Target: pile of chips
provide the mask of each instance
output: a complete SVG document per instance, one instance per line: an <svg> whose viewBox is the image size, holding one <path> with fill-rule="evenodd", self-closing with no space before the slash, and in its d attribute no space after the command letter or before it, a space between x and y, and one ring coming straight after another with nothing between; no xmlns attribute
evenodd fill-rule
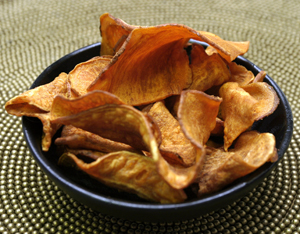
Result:
<svg viewBox="0 0 300 234"><path fill-rule="evenodd" d="M218 191L235 180L252 172L265 163L278 160L275 138L271 133L261 133L251 130L253 123L273 113L279 103L279 99L272 87L263 81L266 73L262 71L255 76L252 72L234 62L235 57L245 54L249 47L249 42L233 42L224 40L209 32L197 31L184 25L170 24L149 27L133 26L108 14L103 14L100 19L102 41L100 55L77 65L71 72L59 74L52 82L27 91L7 102L5 106L7 112L17 116L28 116L40 118L43 126L42 150L48 151L55 133L62 127L61 135L53 142L65 149L58 162L62 166L75 167L107 185L136 194L144 199L161 203L178 203L187 200L186 189L192 187L198 197ZM190 39L208 43L207 49L196 43L191 43Z"/></svg>

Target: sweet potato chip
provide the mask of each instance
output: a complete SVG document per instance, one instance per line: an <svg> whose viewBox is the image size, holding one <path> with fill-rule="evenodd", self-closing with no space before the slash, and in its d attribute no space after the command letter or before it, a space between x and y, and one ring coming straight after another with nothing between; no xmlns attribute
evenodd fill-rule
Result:
<svg viewBox="0 0 300 234"><path fill-rule="evenodd" d="M84 149L95 150L107 153L112 152L126 150L124 151L129 151L138 153L138 151L134 149L130 146L123 143L112 141L108 139L103 138L98 135L92 133L75 127L71 125L66 125L68 126L64 126L60 137L59 137L55 140L55 144L60 145L64 145L68 147L68 148L77 149Z"/></svg>
<svg viewBox="0 0 300 234"><path fill-rule="evenodd" d="M237 179L252 172L267 162L275 162L278 158L275 139L274 135L270 133L259 133L255 131L248 131L250 132L245 132L240 135L233 149L226 153L223 149L208 148L205 164L196 181L199 183L199 190L198 195L201 196L220 190Z"/></svg>
<svg viewBox="0 0 300 234"><path fill-rule="evenodd" d="M96 107L103 105L110 104L125 104L119 98L112 94L104 91L98 90L100 91L96 91L90 92L82 96L76 98L70 99L65 98L64 96L58 95L55 97L51 110L51 118L54 119L59 117L66 116L74 114Z"/></svg>
<svg viewBox="0 0 300 234"><path fill-rule="evenodd" d="M220 85L228 81L231 77L230 72L226 64L221 57L217 54L207 55L203 47L197 44L193 44L191 52L191 65L193 81L190 87L189 85L189 89L194 90L205 91L214 86Z"/></svg>
<svg viewBox="0 0 300 234"><path fill-rule="evenodd" d="M132 152L121 151L119 152L111 153L104 156L100 157L95 161L90 163L86 163L70 153L67 153L61 156L59 163L65 165L73 165L89 175L107 185L129 192L134 193L143 198L149 200L162 203L175 203L182 202L186 199L186 195L183 190L174 189L163 180L156 169L156 164L151 158L132 153Z"/></svg>
<svg viewBox="0 0 300 234"><path fill-rule="evenodd" d="M207 42L210 46L207 47L206 52L209 56L215 53L219 53L227 62L230 62L237 58L239 55L243 55L244 54L248 51L250 43L249 41L242 42L238 42L228 41L222 39L216 35L208 32L200 31L201 34L206 36L206 40L203 41Z"/></svg>
<svg viewBox="0 0 300 234"><path fill-rule="evenodd" d="M10 100L5 104L5 108L8 113L13 115L20 116L36 117L41 120L43 126L42 147L43 151L48 151L51 144L52 138L56 131L60 128L61 124L56 124L50 123L51 117L49 113L55 96L59 94L66 97L70 97L70 91L68 83L67 75L66 73L62 73L51 82L47 84L39 86L33 89L31 89L18 96L17 96Z"/></svg>
<svg viewBox="0 0 300 234"><path fill-rule="evenodd" d="M97 78L99 74L102 70L111 60L112 59L107 56L97 56L85 62L83 62L75 66L75 68L68 74L68 78L71 86L72 91L78 95L76 96L81 96L87 93L87 87Z"/></svg>
<svg viewBox="0 0 300 234"><path fill-rule="evenodd" d="M230 62L232 63L228 63L229 68L231 73L231 77L229 81L231 82L235 82L239 83L240 86L243 86L253 82L254 78L254 74L250 71L245 68L244 66L236 64L235 62Z"/></svg>
<svg viewBox="0 0 300 234"><path fill-rule="evenodd" d="M259 82L246 85L247 86L240 87L238 83L234 82L228 82L221 86L220 92L220 96L224 99L220 106L221 111L221 115L224 121L224 146L225 152L237 137L243 132L253 125L254 121L261 119L273 113L277 107L279 103L279 99L275 91L271 86L264 82Z"/></svg>
<svg viewBox="0 0 300 234"><path fill-rule="evenodd" d="M134 28L137 28L137 26L133 26L126 23L122 20L114 17L111 15L107 13L106 13L100 16L100 33L102 38L101 45L101 49L100 54L103 55L115 55L115 54L119 49L122 45L130 33Z"/></svg>
<svg viewBox="0 0 300 234"><path fill-rule="evenodd" d="M181 164L186 166L190 166L194 164L197 152L194 145L187 139L182 131L178 121L174 118L165 106L163 102L159 101L159 102L155 103L147 113L151 116L159 128L162 136L162 141L159 147L163 156L169 161L170 160Z"/></svg>
<svg viewBox="0 0 300 234"><path fill-rule="evenodd" d="M260 71L255 77L253 81L253 83L259 82L263 82L264 79L267 73L264 71Z"/></svg>
<svg viewBox="0 0 300 234"><path fill-rule="evenodd" d="M67 97L70 91L67 84L67 73L62 73L51 82L47 84L39 86L33 89L31 89L13 98L6 103L5 106L6 111L10 114L18 116L28 116L28 114L37 113L46 113L50 111L53 101L56 95L60 94Z"/></svg>
<svg viewBox="0 0 300 234"><path fill-rule="evenodd" d="M193 166L186 168L179 165L170 165L161 155L158 147L161 141L160 131L156 125L152 123L150 117L148 117L141 112L130 106L124 105L109 104L86 110L76 114L59 118L53 120L53 123L58 123L68 125L72 125L111 140L121 142L130 145L135 148L141 150L149 151L151 156L157 165L157 170L166 181L174 188L179 189L187 187L193 180L198 172L203 161L203 157L204 151L203 147L198 147L195 159L195 163Z"/></svg>
<svg viewBox="0 0 300 234"><path fill-rule="evenodd" d="M194 145L202 147L206 143L210 136L211 132L215 128L216 124L216 118L219 110L219 106L222 100L221 98L208 95L201 91L192 90L182 91L178 112L178 118L182 129L186 136Z"/></svg>

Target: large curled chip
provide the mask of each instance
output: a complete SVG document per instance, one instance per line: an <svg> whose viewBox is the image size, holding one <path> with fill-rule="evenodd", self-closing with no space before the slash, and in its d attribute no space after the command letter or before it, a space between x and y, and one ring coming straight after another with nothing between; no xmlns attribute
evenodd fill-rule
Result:
<svg viewBox="0 0 300 234"><path fill-rule="evenodd" d="M204 164L203 169L196 180L199 184L199 190L198 195L201 196L215 192L223 188L237 179L252 172L267 162L275 162L278 158L275 139L274 135L270 133L259 133L255 131L248 131L250 132L245 132L240 135L233 149L227 152L222 149L208 148L207 153L206 160Z"/></svg>
<svg viewBox="0 0 300 234"><path fill-rule="evenodd" d="M159 174L156 169L156 164L153 159L130 152L124 151L120 151L105 155L90 163L86 163L70 153L67 153L61 156L59 163L65 165L72 165L77 167L94 178L110 186L129 192L134 193L145 199L162 203L177 203L182 202L186 199L186 195L183 190L172 188Z"/></svg>

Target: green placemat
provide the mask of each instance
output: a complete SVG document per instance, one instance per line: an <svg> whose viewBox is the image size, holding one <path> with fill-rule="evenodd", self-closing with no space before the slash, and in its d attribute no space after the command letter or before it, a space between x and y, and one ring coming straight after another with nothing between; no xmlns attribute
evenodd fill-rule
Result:
<svg viewBox="0 0 300 234"><path fill-rule="evenodd" d="M300 131L299 114L300 96L299 87L300 75L299 71L300 49L300 2L295 0L239 1L164 1L128 0L110 1L90 0L86 1L56 0L41 1L33 0L0 0L0 99L2 107L9 99L25 91L45 68L64 55L79 48L100 41L99 26L99 15L108 12L130 24L147 26L165 23L181 23L198 30L208 31L216 34L227 40L238 41L250 40L250 51L244 56L261 67L276 81L288 98L294 114L294 134L290 145L283 159L278 166L259 186L242 198L224 208L203 216L190 220L166 223L151 223L126 220L98 213L77 202L60 190L39 168L30 154L23 137L20 118L8 115L1 107L0 111L0 233L300 233L300 190L299 186L300 162Z"/></svg>

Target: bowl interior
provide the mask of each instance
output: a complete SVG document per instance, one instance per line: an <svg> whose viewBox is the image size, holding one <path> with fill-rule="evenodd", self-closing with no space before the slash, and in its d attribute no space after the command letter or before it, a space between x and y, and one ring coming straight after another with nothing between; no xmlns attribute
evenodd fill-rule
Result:
<svg viewBox="0 0 300 234"><path fill-rule="evenodd" d="M56 183L58 187L75 199L97 211L122 218L145 221L164 221L187 220L207 213L229 204L245 195L261 182L276 166L283 156L290 142L292 136L293 124L292 113L288 101L276 83L267 75L265 81L271 85L277 93L280 99L280 104L273 114L254 124L252 127L260 132L270 132L275 135L278 149L279 160L274 163L267 163L252 173L236 181L222 190L203 198L196 198L192 196L185 202L178 204L158 204L145 201L135 195L122 192L104 185L92 179L83 173L72 169L58 167L57 162L60 155L54 143L48 152L43 152L41 148L42 124L37 118L22 117L23 130L26 141L31 152L37 163L48 176L52 180ZM50 82L62 72L69 72L79 63L99 55L101 43L96 43L73 52L63 57L51 65L36 79L31 88ZM239 56L235 62L244 66L256 75L261 69L243 57ZM58 136L59 131L54 138Z"/></svg>

